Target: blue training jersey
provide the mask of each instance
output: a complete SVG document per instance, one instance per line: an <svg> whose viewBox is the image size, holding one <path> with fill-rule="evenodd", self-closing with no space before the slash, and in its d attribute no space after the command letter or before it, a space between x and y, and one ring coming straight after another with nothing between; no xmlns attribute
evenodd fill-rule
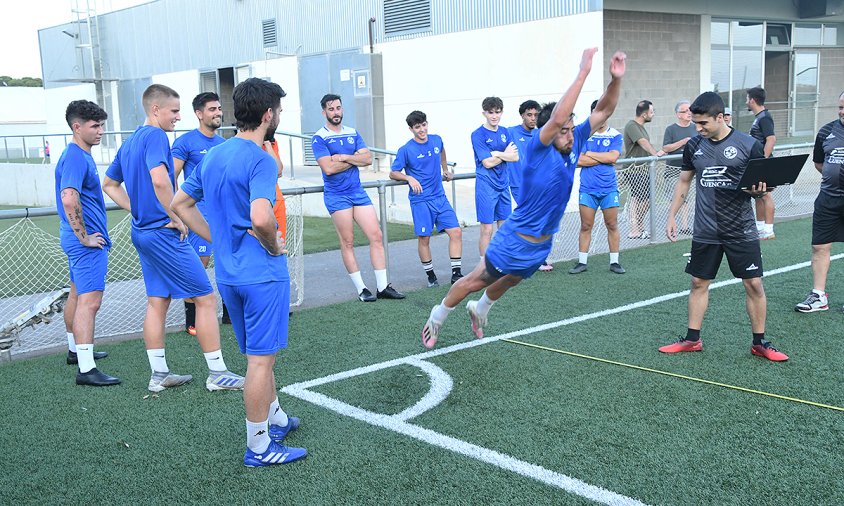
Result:
<svg viewBox="0 0 844 506"><path fill-rule="evenodd" d="M217 282L234 286L254 284L272 281L289 281L286 255L273 256L268 253L256 238L247 232L252 227L251 214L251 202L257 199L267 199L271 205L275 205L278 167L273 158L252 141L235 137L230 139L207 154L203 161L180 188L196 201L204 200L208 203L206 214L211 233Z"/></svg>
<svg viewBox="0 0 844 506"><path fill-rule="evenodd" d="M488 169L483 166L481 162L485 159L490 158L492 151L504 151L512 140L508 129L504 127L500 127L495 131L491 131L483 125L471 133L471 139L474 155L476 167L476 178L485 180L489 183L491 187L499 191L503 190L509 185L508 168L508 162L502 162L495 167Z"/></svg>
<svg viewBox="0 0 844 506"><path fill-rule="evenodd" d="M333 132L324 126L315 133L312 139L312 150L316 160L326 156L331 156L335 154L344 154L351 155L367 147L359 133L353 128L343 125L340 133ZM359 177L359 170L357 166L353 166L342 172L331 175L322 174L326 194L333 194L350 195L362 189Z"/></svg>
<svg viewBox="0 0 844 506"><path fill-rule="evenodd" d="M165 164L171 184L175 189L173 164L169 140L165 131L160 128L146 125L138 128L121 146L106 173L108 177L115 181L125 183L131 206L132 226L138 229L152 229L159 228L169 223L170 219L155 194L150 172L155 167Z"/></svg>
<svg viewBox="0 0 844 506"><path fill-rule="evenodd" d="M580 175L580 191L586 193L605 194L618 190L616 172L613 164L600 164L590 167L582 167ZM621 153L623 148L623 135L613 128L609 128L603 133L596 132L586 141L581 154L587 151L599 153L614 151Z"/></svg>
<svg viewBox="0 0 844 506"><path fill-rule="evenodd" d="M534 129L529 131L524 128L523 123L509 128L512 141L518 149L520 157L518 161L507 163L508 169L509 187L519 188L521 185L523 172L525 164L525 150L527 145L530 140L538 130Z"/></svg>
<svg viewBox="0 0 844 506"><path fill-rule="evenodd" d="M105 247L109 248L112 244L108 235L105 203L98 172L94 160L90 154L76 144L71 142L65 149L58 161L55 170L55 185L57 212L60 218L60 241L62 249L67 253L71 253L83 250L88 248L80 243L68 221L62 202L61 191L67 188L72 188L78 191L82 214L87 234L101 233L105 241Z"/></svg>
<svg viewBox="0 0 844 506"><path fill-rule="evenodd" d="M541 142L539 132L533 137L526 147L526 162L521 189L522 201L502 226L502 230L512 231L535 237L553 234L558 230L560 221L567 205L572 188L573 178L578 158L591 132L591 127L588 119L575 127L573 133L574 140L570 154L565 156L556 149L553 144L546 146Z"/></svg>
<svg viewBox="0 0 844 506"><path fill-rule="evenodd" d="M423 191L419 194L409 191L409 199L411 203L425 201L445 195L442 180L441 153L444 147L441 137L437 135L429 135L426 143L419 143L415 139L411 139L398 150L396 157L391 167L395 172L404 170L406 174L415 178L422 187Z"/></svg>
<svg viewBox="0 0 844 506"><path fill-rule="evenodd" d="M226 140L217 134L209 138L198 129L196 129L179 136L174 142L171 149L173 158L184 161L183 172L185 181L189 178L195 168L203 159L210 149L224 142ZM198 202L197 206L204 215L204 201Z"/></svg>

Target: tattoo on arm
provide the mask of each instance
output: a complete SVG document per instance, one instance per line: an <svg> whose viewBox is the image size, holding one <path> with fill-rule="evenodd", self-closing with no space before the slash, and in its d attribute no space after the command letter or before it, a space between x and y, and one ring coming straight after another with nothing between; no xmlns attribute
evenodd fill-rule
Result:
<svg viewBox="0 0 844 506"><path fill-rule="evenodd" d="M67 213L67 218L70 225L75 234L80 241L84 240L87 236L86 226L85 226L81 204L77 191L70 188L62 189L61 196L63 198L67 196L76 198L71 212Z"/></svg>

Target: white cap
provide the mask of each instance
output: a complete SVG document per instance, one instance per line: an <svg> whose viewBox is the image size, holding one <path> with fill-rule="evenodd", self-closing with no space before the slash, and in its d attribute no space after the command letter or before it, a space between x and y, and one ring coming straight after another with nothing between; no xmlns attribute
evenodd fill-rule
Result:
<svg viewBox="0 0 844 506"><path fill-rule="evenodd" d="M731 108L727 107L725 107L724 115L731 115Z"/></svg>

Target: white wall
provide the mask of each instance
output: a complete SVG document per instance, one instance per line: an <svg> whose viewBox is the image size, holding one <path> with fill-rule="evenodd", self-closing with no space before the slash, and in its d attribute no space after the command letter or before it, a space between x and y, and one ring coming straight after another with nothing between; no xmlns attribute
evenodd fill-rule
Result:
<svg viewBox="0 0 844 506"><path fill-rule="evenodd" d="M198 124L191 104L194 97L200 93L199 73L198 70L185 71L153 75L151 78L152 84L161 84L169 87L175 90L180 96L181 116L181 121L176 124L176 129L181 130L197 128Z"/></svg>
<svg viewBox="0 0 844 506"><path fill-rule="evenodd" d="M519 125L518 105L531 97L539 102L556 101L569 86L578 72L582 51L586 47L603 47L603 14L596 12L486 29L381 44L377 48L383 55L385 107L386 149L396 150L411 137L404 119L408 113L417 108L427 114L431 133L442 135L449 159L458 163L459 171L474 170L470 133L483 123L480 104L485 96L498 96L505 102L501 126ZM584 87L576 111L581 119L586 117L590 103L603 92L602 52L594 57L595 66Z"/></svg>

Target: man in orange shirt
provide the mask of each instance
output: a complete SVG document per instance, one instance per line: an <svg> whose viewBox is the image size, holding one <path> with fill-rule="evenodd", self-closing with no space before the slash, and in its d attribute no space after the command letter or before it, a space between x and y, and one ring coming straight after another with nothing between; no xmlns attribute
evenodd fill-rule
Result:
<svg viewBox="0 0 844 506"><path fill-rule="evenodd" d="M281 236L286 240L287 236L286 211L286 207L283 195L277 183L276 185L276 202L273 209L274 214L278 223L278 231L281 232ZM271 140L265 140L263 144L263 149L269 153L276 161L278 168L278 178L282 177L283 171L283 164L279 157L278 143L273 139Z"/></svg>

